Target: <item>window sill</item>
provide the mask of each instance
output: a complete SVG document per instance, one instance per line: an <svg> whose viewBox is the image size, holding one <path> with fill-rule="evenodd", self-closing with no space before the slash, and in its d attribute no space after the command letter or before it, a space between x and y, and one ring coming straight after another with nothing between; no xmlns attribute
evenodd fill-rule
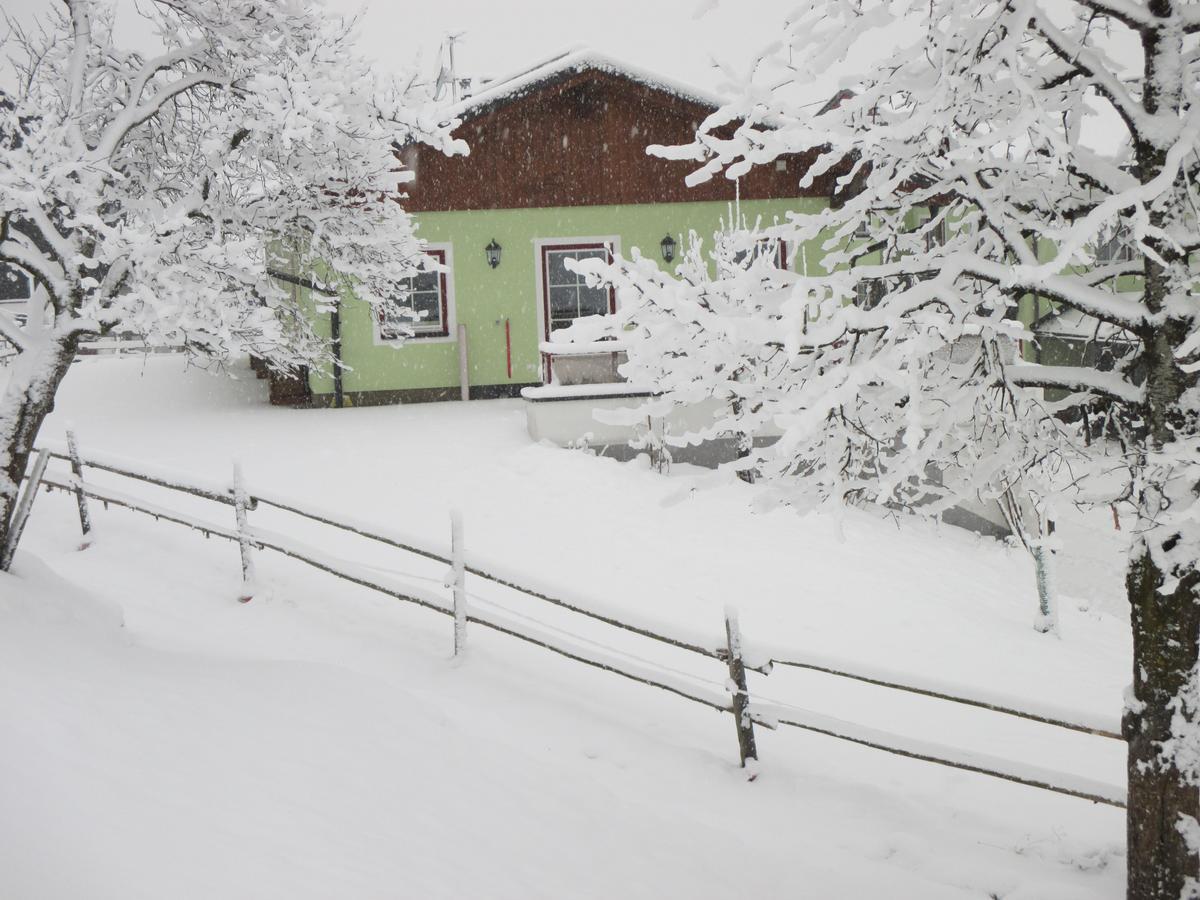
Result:
<svg viewBox="0 0 1200 900"><path fill-rule="evenodd" d="M418 344L456 343L456 336L451 333L437 333L435 334L417 334L404 338L385 338L377 335L374 342L378 345L392 347L398 349L407 345Z"/></svg>

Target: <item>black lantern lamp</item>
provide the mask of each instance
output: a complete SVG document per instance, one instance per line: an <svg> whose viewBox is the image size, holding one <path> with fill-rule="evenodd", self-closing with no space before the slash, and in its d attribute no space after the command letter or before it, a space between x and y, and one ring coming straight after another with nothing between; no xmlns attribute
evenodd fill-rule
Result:
<svg viewBox="0 0 1200 900"><path fill-rule="evenodd" d="M489 244L485 247L487 261L490 267L494 269L500 264L502 248L493 237Z"/></svg>
<svg viewBox="0 0 1200 900"><path fill-rule="evenodd" d="M675 253L677 245L676 242L668 232L660 243L660 247L663 260L668 263L672 262L675 257Z"/></svg>

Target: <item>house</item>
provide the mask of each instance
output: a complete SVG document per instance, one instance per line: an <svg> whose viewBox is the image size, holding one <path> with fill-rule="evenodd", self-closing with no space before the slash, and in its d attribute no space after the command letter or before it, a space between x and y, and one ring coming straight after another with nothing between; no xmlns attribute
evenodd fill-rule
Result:
<svg viewBox="0 0 1200 900"><path fill-rule="evenodd" d="M422 315L412 336L403 341L393 325L372 315L364 303L344 303L318 315L317 328L332 339L342 370L306 373L302 379L272 378L273 403L318 406L352 406L470 398L513 397L552 381L610 381L617 361L607 349L557 362L542 351L552 334L579 316L612 311L616 300L609 290L589 287L565 266L566 259L600 258L638 246L646 255L669 256L691 230L708 237L729 217L735 197L748 221L774 222L790 210L823 208L831 202L832 174L802 191L798 185L810 159L796 155L750 172L737 184L721 177L689 189L684 180L694 164L650 157L646 146L687 143L707 115L720 106L720 98L587 51L576 51L488 86L452 109L461 124L456 133L470 145L470 156L448 157L417 144L400 150L402 161L414 175L404 204L442 269L416 276L408 302ZM805 247L789 254L793 265L805 265Z"/></svg>

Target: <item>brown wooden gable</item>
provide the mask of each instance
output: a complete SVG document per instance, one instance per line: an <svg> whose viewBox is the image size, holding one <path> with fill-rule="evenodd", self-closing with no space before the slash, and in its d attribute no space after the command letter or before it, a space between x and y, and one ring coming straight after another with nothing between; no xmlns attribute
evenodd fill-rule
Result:
<svg viewBox="0 0 1200 900"><path fill-rule="evenodd" d="M683 179L697 166L695 162L665 160L646 154L647 145L669 145L689 143L699 123L713 110L708 105L606 70L589 68L563 73L516 96L504 97L469 111L455 134L470 145L469 157L447 157L428 147L409 147L401 156L417 175L403 204L410 212L733 200L735 184L721 175L690 189ZM781 163L757 167L741 179L740 193L743 200L831 195L829 178L803 191L797 186L810 156L790 156Z"/></svg>

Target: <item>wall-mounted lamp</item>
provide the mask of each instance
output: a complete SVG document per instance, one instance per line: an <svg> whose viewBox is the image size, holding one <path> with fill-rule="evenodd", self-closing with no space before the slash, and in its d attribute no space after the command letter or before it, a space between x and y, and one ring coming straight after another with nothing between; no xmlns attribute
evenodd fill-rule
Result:
<svg viewBox="0 0 1200 900"><path fill-rule="evenodd" d="M676 242L668 232L660 243L661 254L664 261L669 263L673 261L677 245Z"/></svg>
<svg viewBox="0 0 1200 900"><path fill-rule="evenodd" d="M485 253L489 266L494 269L499 266L501 258L502 248L493 237L489 244L485 247Z"/></svg>

